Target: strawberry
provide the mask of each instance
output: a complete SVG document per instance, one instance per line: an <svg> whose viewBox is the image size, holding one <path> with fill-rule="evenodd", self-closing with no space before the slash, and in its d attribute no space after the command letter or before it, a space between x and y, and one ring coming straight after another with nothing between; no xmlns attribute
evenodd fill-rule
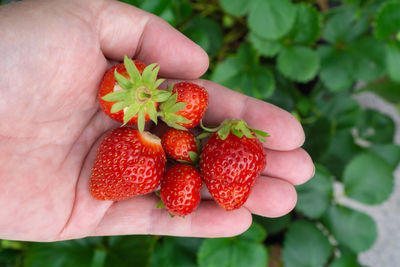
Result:
<svg viewBox="0 0 400 267"><path fill-rule="evenodd" d="M121 127L113 130L105 136L98 148L94 165L92 171L90 183L90 190L93 197L102 200L111 200L115 201L130 198L134 196L148 193L153 191L160 185L165 169L166 161L166 157L161 145L161 140L157 137L148 132L142 132L130 127Z"/></svg>
<svg viewBox="0 0 400 267"><path fill-rule="evenodd" d="M225 122L219 127L217 132L213 133L203 149L200 160L200 169L202 178L210 193L218 204L226 210L231 210L240 208L246 201L257 178L266 165L266 156L261 141L255 137L265 137L269 134L248 127L245 121L231 120Z"/></svg>
<svg viewBox="0 0 400 267"><path fill-rule="evenodd" d="M156 63L151 64L148 66L138 61L133 61L127 57L124 57L124 64L118 64L110 68L105 74L101 83L98 95L101 108L110 117L125 124L137 125L141 133L144 129L145 122L151 120L157 123L157 110L159 103L168 99L172 92L160 90L157 88L165 79L157 79L159 68Z"/></svg>
<svg viewBox="0 0 400 267"><path fill-rule="evenodd" d="M206 89L195 84L187 82L182 82L174 85L172 89L172 94L168 100L159 107L164 121L171 127L183 130L192 128L199 124L208 106L209 100L208 93Z"/></svg>
<svg viewBox="0 0 400 267"><path fill-rule="evenodd" d="M198 143L195 136L191 132L187 131L179 130L173 128L169 128L164 134L161 139L162 146L166 154L173 159L180 161L183 161L191 163L195 163L198 158Z"/></svg>
<svg viewBox="0 0 400 267"><path fill-rule="evenodd" d="M169 212L170 214L182 216L188 215L194 211L200 202L200 192L202 184L199 171L194 166L183 164L179 164L170 168L166 173L162 182L160 192L161 199L165 207Z"/></svg>

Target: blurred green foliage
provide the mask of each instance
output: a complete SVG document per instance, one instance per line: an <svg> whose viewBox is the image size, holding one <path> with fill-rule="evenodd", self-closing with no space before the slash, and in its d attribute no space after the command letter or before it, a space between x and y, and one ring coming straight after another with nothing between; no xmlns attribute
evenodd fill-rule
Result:
<svg viewBox="0 0 400 267"><path fill-rule="evenodd" d="M108 266L201 266L268 266L309 267L326 266L333 267L358 266L357 254L370 248L376 240L377 230L375 222L369 215L338 203L334 191L334 183L341 184L347 197L366 205L375 205L387 200L392 191L394 180L393 173L400 160L400 147L394 144L394 121L378 111L361 107L353 95L371 91L400 109L400 1L370 0L338 0L334 1L288 0L125 0L123 1L161 17L201 46L210 56L210 67L204 77L246 94L273 103L293 113L303 124L308 138L304 146L312 156L317 167L314 178L305 184L297 187L298 203L294 211L280 218L271 219L254 216L254 223L248 231L238 237L211 239L147 236L103 237L48 243L33 243L2 240L0 248L0 266L38 266L42 267L91 266L95 267Z"/></svg>

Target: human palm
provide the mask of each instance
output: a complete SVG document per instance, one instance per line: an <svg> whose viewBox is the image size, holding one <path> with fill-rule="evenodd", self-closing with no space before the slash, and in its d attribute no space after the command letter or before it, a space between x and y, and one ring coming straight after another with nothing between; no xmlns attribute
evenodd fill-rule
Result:
<svg viewBox="0 0 400 267"><path fill-rule="evenodd" d="M0 34L5 41L0 43L0 54L5 56L0 63L0 148L0 238L24 240L46 241L76 238L93 235L144 234L157 234L195 236L227 236L237 234L245 230L251 222L251 213L273 217L282 215L290 211L295 205L296 195L293 185L302 183L311 177L314 169L311 159L305 151L299 148L304 140L304 134L299 123L288 113L272 105L247 97L211 82L203 80L195 81L206 87L210 95L210 104L205 119L206 123L215 124L229 117L243 118L253 127L267 131L272 135L265 144L268 166L256 184L249 199L241 209L229 212L224 211L206 197L194 214L181 218L170 218L166 210L156 209L157 197L153 194L139 196L132 199L118 202L96 200L90 196L88 185L97 145L105 132L120 125L101 113L96 97L99 84L106 69L115 62L127 55L147 63L159 62L162 77L177 79L195 79L202 75L208 66L208 58L200 48L160 19L133 7L115 1L26 1L0 7Z"/></svg>

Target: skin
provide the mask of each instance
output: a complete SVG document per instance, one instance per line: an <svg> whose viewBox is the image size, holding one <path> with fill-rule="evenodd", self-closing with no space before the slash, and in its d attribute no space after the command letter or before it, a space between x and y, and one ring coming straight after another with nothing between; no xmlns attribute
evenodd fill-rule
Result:
<svg viewBox="0 0 400 267"><path fill-rule="evenodd" d="M241 209L229 212L224 211L211 200L203 200L196 212L184 218L171 218L165 210L156 209L157 197L151 194L120 202L100 201L91 197L88 186L96 148L105 132L120 125L101 113L96 97L99 84L106 69L127 55L149 64L157 61L161 67L161 76L180 80L197 79L208 69L208 57L202 49L159 18L128 5L110 0L27 1L0 6L0 53L2 57L0 64L0 227L0 239L51 241L100 235L147 234L212 237L231 236L245 231L251 223L251 213L269 217L281 216L292 210L296 202L296 193L293 185L304 183L314 174L314 167L310 156L300 147L304 141L304 133L298 121L287 112L273 105L250 98L209 81L201 80L194 81L208 88L210 103L204 122L209 125L219 123L228 116L244 119L254 128L268 131L272 137L264 144L268 158L268 166L257 182L249 199Z"/></svg>

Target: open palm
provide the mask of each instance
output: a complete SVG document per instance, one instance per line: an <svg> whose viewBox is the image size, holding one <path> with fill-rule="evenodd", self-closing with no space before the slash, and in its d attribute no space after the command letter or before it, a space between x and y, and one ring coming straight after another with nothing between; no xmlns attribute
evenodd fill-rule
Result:
<svg viewBox="0 0 400 267"><path fill-rule="evenodd" d="M0 7L0 53L3 57L0 64L0 238L8 239L46 241L78 238L91 235L158 234L192 236L227 236L237 234L247 229L251 222L251 213L273 217L280 216L290 211L296 203L296 195L293 185L302 183L311 177L314 169L311 159L305 151L300 148L304 140L304 134L300 125L290 114L272 105L250 98L208 81L202 80L195 81L206 87L210 95L210 105L205 118L206 123L215 124L227 118L244 118L252 127L267 131L273 136L265 144L268 166L254 187L253 191L245 206L238 210L226 213L211 200L203 200L195 213L184 218L170 218L166 210L156 209L157 198L152 194L118 202L96 200L91 197L88 187L91 169L98 143L105 132L120 125L101 113L96 97L99 84L106 69L115 62L127 55L147 63L159 62L161 69L160 76L173 79L196 79L204 73L208 66L208 58L204 51L159 18L128 5L113 1L25 1Z"/></svg>

